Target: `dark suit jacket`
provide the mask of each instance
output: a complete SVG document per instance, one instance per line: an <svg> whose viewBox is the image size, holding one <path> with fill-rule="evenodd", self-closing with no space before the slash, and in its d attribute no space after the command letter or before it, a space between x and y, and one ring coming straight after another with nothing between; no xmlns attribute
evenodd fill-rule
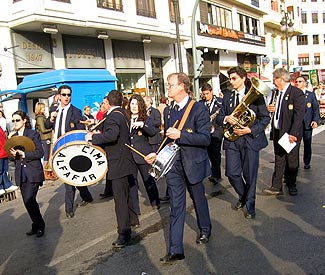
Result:
<svg viewBox="0 0 325 275"><path fill-rule="evenodd" d="M149 144L153 145L158 144L161 142L160 127L162 122L161 121L161 115L158 109L151 107L148 109L150 115L149 115L152 121L152 125L154 126L155 133L154 135L149 137Z"/></svg>
<svg viewBox="0 0 325 275"><path fill-rule="evenodd" d="M151 117L147 117L143 128L133 129L132 129L130 133L131 141L131 146L132 146L139 151L145 155L146 155L152 152L152 149L150 144L149 143L149 138L155 135L156 131L155 127L152 125L152 121ZM132 154L134 159L137 164L146 164L146 162L143 157L136 153L132 151Z"/></svg>
<svg viewBox="0 0 325 275"><path fill-rule="evenodd" d="M265 129L270 121L270 117L266 107L265 101L263 97L264 96L260 96L248 107L255 112L256 118L254 122L251 127L251 134L247 134L239 137L236 141L230 141L225 138L223 144L223 148L225 151L228 147L231 148L236 149L236 142L241 142L240 139L245 139L249 147L254 151L258 151L266 147L268 143L265 133ZM223 121L224 121L225 116L230 115L234 111L235 107L235 91L224 94L223 103L222 107L218 116L217 117L217 123L220 125L224 125ZM246 93L248 92L246 89Z"/></svg>
<svg viewBox="0 0 325 275"><path fill-rule="evenodd" d="M67 112L65 123L65 131L66 133L70 131L77 130L83 130L85 129L85 125L80 123L80 122L82 119L82 115L81 110L77 108L72 105L71 104ZM50 119L50 115L45 122L45 126L47 129L51 129L51 128L55 129L55 123L57 122L55 119L54 123L51 123Z"/></svg>
<svg viewBox="0 0 325 275"><path fill-rule="evenodd" d="M129 127L130 123L126 116L124 109L118 107L108 114L106 119L103 123L103 133L99 134L94 134L92 137L92 143L95 145L102 145L105 149L109 167L108 176L110 180L119 178L124 177L128 175L134 174L136 170L134 161L132 156L131 151L125 144L125 143L130 145Z"/></svg>
<svg viewBox="0 0 325 275"><path fill-rule="evenodd" d="M297 137L298 141L300 141L302 137L302 130L303 132L302 123L304 118L305 112L305 108L306 104L304 95L302 91L298 88L291 85L289 85L283 97L281 108L279 116L279 129L280 131L279 135L281 138L283 134L287 132L290 135ZM272 127L270 135L273 140L274 127L273 118L271 122Z"/></svg>
<svg viewBox="0 0 325 275"><path fill-rule="evenodd" d="M34 142L35 146L35 150L31 152L25 152L25 158L20 160L15 160L15 179L17 185L21 185L21 179L22 169L24 169L24 172L27 178L28 182L35 183L40 183L41 186L44 180L45 180L44 175L43 167L41 161L42 156L43 158L43 149L41 141L40 136L37 132L31 129L25 129L23 135L29 138Z"/></svg>
<svg viewBox="0 0 325 275"><path fill-rule="evenodd" d="M210 118L210 126L212 126L214 127L214 131L211 135L211 137L216 138L217 138L220 140L224 139L223 138L223 127L217 124L216 120L217 118L217 114L219 113L222 106L223 100L222 98L214 96L214 99L212 109L209 110ZM203 103L205 106L205 100L200 100L199 102ZM211 118L213 118L212 120L211 122Z"/></svg>
<svg viewBox="0 0 325 275"><path fill-rule="evenodd" d="M207 150L207 146L210 144L209 113L206 107L202 104L198 102L195 102L181 132L181 137L176 142L180 147L180 154L185 173L190 183L195 184L201 181L211 173L210 165ZM169 119L170 107L166 107L164 111L165 131L172 126ZM190 100L184 108L186 108Z"/></svg>
<svg viewBox="0 0 325 275"><path fill-rule="evenodd" d="M314 92L306 91L305 96L306 105L304 119L304 129L306 130L310 130L312 129L311 124L312 121L319 123L320 119L319 105L318 101Z"/></svg>

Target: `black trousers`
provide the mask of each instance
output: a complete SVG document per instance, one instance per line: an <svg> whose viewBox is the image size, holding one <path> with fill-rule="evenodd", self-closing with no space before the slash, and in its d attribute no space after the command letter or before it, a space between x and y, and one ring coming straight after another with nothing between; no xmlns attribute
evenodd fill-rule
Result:
<svg viewBox="0 0 325 275"><path fill-rule="evenodd" d="M208 147L208 154L211 164L211 176L216 178L219 179L221 178L221 150L222 140L219 139L215 137L211 137L211 141L209 146Z"/></svg>
<svg viewBox="0 0 325 275"><path fill-rule="evenodd" d="M112 184L113 194L115 205L115 211L117 220L119 240L129 240L131 235L131 225L135 225L139 223L138 217L134 209L133 204L132 198L130 195L130 189L129 178L131 175L116 179L112 179Z"/></svg>
<svg viewBox="0 0 325 275"><path fill-rule="evenodd" d="M305 165L310 165L312 153L312 146L311 148L312 140L312 129L307 129L309 130L304 129L303 132L303 139L304 145L303 160Z"/></svg>
<svg viewBox="0 0 325 275"><path fill-rule="evenodd" d="M65 193L65 210L70 213L74 212L74 204L76 188L78 189L80 193L80 197L81 197L83 201L91 202L93 199L91 194L89 191L87 186L80 187L76 187L68 184L65 184L64 183L66 192Z"/></svg>
<svg viewBox="0 0 325 275"><path fill-rule="evenodd" d="M32 221L32 230L35 231L40 230L44 230L45 228L45 223L40 212L39 206L36 200L36 198L40 184L41 183L33 183L26 181L28 182L21 183L20 187L23 200L26 209Z"/></svg>

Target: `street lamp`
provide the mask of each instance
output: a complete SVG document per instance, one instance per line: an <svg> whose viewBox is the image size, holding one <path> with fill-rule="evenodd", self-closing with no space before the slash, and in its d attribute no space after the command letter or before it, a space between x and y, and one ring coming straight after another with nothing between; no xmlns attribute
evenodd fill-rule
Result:
<svg viewBox="0 0 325 275"><path fill-rule="evenodd" d="M292 21L289 17L287 12L284 12L284 14L280 23L281 27L281 31L285 33L286 45L287 64L287 67L288 73L290 68L289 59L289 46L288 42L289 38L289 33L292 33L293 31L293 27L294 23Z"/></svg>

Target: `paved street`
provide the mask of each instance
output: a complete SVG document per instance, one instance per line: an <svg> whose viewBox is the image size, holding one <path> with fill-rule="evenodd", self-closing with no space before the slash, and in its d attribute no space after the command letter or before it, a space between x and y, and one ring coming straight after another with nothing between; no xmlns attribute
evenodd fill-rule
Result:
<svg viewBox="0 0 325 275"><path fill-rule="evenodd" d="M17 274L115 274L146 274L150 275L167 274L325 274L325 179L324 167L325 157L325 125L317 129L318 134L313 136L313 156L310 170L300 168L297 181L298 193L296 197L289 196L286 189L284 195L276 197L263 196L262 190L270 184L273 170L273 148L272 143L261 152L257 197L257 213L256 220L246 220L241 211L234 211L230 207L237 199L225 176L220 185L215 186L207 181L205 182L213 228L213 232L210 241L207 245L196 245L195 240L198 232L193 206L189 198L187 205L187 216L184 235L185 249L185 260L170 266L161 266L158 259L165 255L168 236L168 204L163 204L159 211L153 211L146 197L143 185L140 186L141 214L140 219L141 227L136 231L131 245L118 252L111 250L111 243L117 238L113 199L99 199L104 187L103 182L90 187L94 200L93 204L77 208L75 218L69 219L65 218L64 203L64 186L58 181L53 183L47 182L39 191L38 198L46 223L45 237L39 239L24 235L30 228L30 221L22 202L19 192L15 200L0 204L1 233L0 238L0 274L12 275ZM160 194L164 195L165 183L160 180L159 185Z"/></svg>

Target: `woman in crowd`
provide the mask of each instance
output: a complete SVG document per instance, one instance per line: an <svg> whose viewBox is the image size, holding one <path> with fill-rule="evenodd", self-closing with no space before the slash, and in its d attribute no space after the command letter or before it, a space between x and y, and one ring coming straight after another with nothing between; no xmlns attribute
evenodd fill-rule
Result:
<svg viewBox="0 0 325 275"><path fill-rule="evenodd" d="M148 137L154 136L156 132L156 128L152 125L151 118L147 114L144 99L140 95L134 94L129 100L127 108L127 114L131 121L130 130L131 142L131 146L139 151L145 155L149 154L151 151L151 147L149 143ZM153 177L148 173L150 166L141 156L136 153L132 151L133 157L137 165L137 167L140 172L150 202L153 209L160 209L160 203L157 186L155 181ZM135 199L138 205L138 195L137 194ZM139 185L136 179L137 186ZM137 178L135 174L135 179Z"/></svg>
<svg viewBox="0 0 325 275"><path fill-rule="evenodd" d="M8 169L9 165L8 156L7 152L5 151L6 135L6 134L2 128L1 126L0 129L0 196L6 193L6 192L10 192L14 191L18 189L18 187L12 184L8 177Z"/></svg>
<svg viewBox="0 0 325 275"><path fill-rule="evenodd" d="M91 110L90 106L86 105L87 106L84 106L83 112L84 112L81 123L85 124L86 126L87 131L89 129L95 124L95 120L94 116L90 113L91 111Z"/></svg>
<svg viewBox="0 0 325 275"><path fill-rule="evenodd" d="M101 121L105 116L107 112L107 109L103 101L100 105L100 108L96 115L96 119L97 121Z"/></svg>
<svg viewBox="0 0 325 275"><path fill-rule="evenodd" d="M52 160L48 159L50 158L50 154L52 138L52 129L46 129L44 124L45 124L46 119L45 112L45 104L40 102L37 102L35 106L35 118L36 122L35 127L36 131L40 134L41 141L44 153L44 160L43 164L45 172L45 179L48 180L56 180L57 178L51 168L51 167L48 162Z"/></svg>
<svg viewBox="0 0 325 275"><path fill-rule="evenodd" d="M3 130L5 133L7 129L7 124L5 115L3 111L1 109L0 111L0 126Z"/></svg>
<svg viewBox="0 0 325 275"><path fill-rule="evenodd" d="M30 231L26 232L27 236L36 235L37 238L44 236L45 223L40 212L39 206L36 200L36 196L38 192L39 187L43 185L44 177L44 173L41 159L43 156L43 150L40 136L37 131L32 130L29 118L24 111L18 110L12 114L13 130L17 131L13 136L25 136L32 140L35 146L35 150L31 151L25 151L20 149L10 148L10 152L13 157L15 157L15 176L16 184L20 186L20 188L24 204L29 215L32 221L32 227Z"/></svg>

